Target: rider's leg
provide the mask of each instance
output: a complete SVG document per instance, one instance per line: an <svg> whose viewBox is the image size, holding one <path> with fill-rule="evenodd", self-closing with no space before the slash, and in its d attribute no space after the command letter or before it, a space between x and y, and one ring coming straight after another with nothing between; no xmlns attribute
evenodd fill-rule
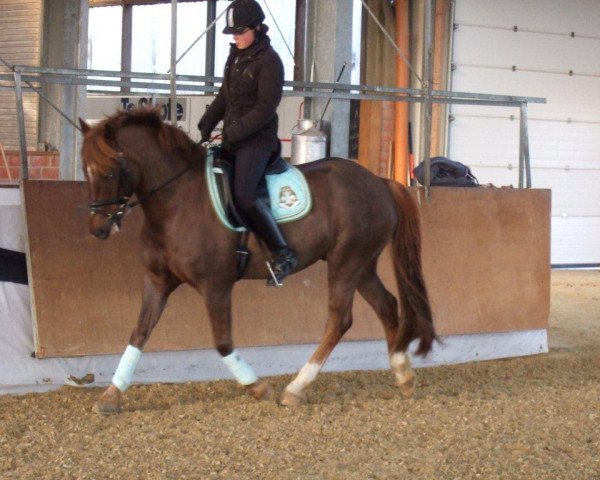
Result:
<svg viewBox="0 0 600 480"><path fill-rule="evenodd" d="M250 227L265 243L273 255L271 262L271 267L276 278L278 285L287 276L289 275L298 263L295 253L287 244L268 206L267 207L262 200L257 199L254 205L243 213ZM270 285L276 285L274 278L269 278L267 283Z"/></svg>
<svg viewBox="0 0 600 480"><path fill-rule="evenodd" d="M271 266L279 284L293 269L297 264L297 259L294 252L288 246L268 206L264 202L257 198L257 189L262 178L272 152L264 149L253 147L244 147L235 152L234 191L235 201L251 230L255 232L267 246L273 255ZM268 279L268 285L275 285L274 279Z"/></svg>

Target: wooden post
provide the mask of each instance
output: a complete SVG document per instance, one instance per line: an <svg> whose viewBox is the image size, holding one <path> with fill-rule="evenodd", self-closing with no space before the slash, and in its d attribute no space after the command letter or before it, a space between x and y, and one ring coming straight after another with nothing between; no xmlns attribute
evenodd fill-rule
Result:
<svg viewBox="0 0 600 480"><path fill-rule="evenodd" d="M6 158L4 149L2 144L0 142L0 153L2 157L4 165L6 169L8 177L10 183L12 183L12 179L10 170L7 159Z"/></svg>
<svg viewBox="0 0 600 480"><path fill-rule="evenodd" d="M433 62L433 90L447 90L448 72L448 50L449 34L448 30L449 4L448 0L436 0L434 18L434 39ZM446 134L447 114L448 104L434 103L432 107L431 157L444 155L446 148Z"/></svg>
<svg viewBox="0 0 600 480"><path fill-rule="evenodd" d="M408 127L409 119L409 102L395 102L394 152L394 165L393 178L404 185L408 184L409 131ZM396 43L405 56L410 60L409 0L397 0L395 5L396 11ZM396 86L399 88L410 88L410 73L408 65L404 62L400 55L396 54Z"/></svg>

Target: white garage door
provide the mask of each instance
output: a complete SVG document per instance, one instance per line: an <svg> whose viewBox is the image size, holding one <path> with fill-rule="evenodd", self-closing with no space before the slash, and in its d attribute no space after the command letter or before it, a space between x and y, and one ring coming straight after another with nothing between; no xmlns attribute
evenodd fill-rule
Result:
<svg viewBox="0 0 600 480"><path fill-rule="evenodd" d="M530 149L533 188L552 188L552 265L585 264L600 264L600 28L600 0L457 0L455 16L456 29L454 33L452 89L456 91L542 97L547 98L547 104L530 104L528 108ZM449 156L470 166L481 183L491 183L498 186L518 185L519 108L452 106L451 111Z"/></svg>

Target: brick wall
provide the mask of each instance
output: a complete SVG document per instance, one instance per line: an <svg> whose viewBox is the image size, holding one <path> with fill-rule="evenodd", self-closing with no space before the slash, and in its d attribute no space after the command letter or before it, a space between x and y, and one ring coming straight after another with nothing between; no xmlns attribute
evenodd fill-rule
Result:
<svg viewBox="0 0 600 480"><path fill-rule="evenodd" d="M393 153L392 146L394 140L395 126L395 106L394 102L387 101L383 101L381 107L381 145L379 155L379 168L378 175L387 178L393 178L392 164L391 166L389 161L393 161Z"/></svg>
<svg viewBox="0 0 600 480"><path fill-rule="evenodd" d="M59 152L28 152L28 173L29 179L55 180L59 179ZM5 153L7 166L4 160L0 155L0 183L4 184L11 183L18 183L20 179L21 169L21 162L19 152L7 150Z"/></svg>
<svg viewBox="0 0 600 480"><path fill-rule="evenodd" d="M42 0L0 0L0 57L10 65L21 65L38 66L40 58L41 36ZM17 122L15 95L13 90L0 91L0 142L6 148L16 149L19 145L19 132ZM27 144L31 149L38 145L37 127L38 123L38 96L32 92L24 92L23 97L25 127ZM7 74L12 73L4 64L0 63L0 73ZM13 81L0 81L0 85L13 87ZM50 1L46 1L47 8L53 8ZM0 158L0 171L3 165Z"/></svg>

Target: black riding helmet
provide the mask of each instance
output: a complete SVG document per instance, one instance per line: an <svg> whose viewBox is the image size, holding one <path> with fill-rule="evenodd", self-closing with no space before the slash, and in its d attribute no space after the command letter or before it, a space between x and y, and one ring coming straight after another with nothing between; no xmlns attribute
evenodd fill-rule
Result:
<svg viewBox="0 0 600 480"><path fill-rule="evenodd" d="M258 3L254 0L235 0L227 7L226 18L226 26L223 30L223 34L230 34L241 33L247 28L254 28L260 25L265 18L264 12Z"/></svg>

